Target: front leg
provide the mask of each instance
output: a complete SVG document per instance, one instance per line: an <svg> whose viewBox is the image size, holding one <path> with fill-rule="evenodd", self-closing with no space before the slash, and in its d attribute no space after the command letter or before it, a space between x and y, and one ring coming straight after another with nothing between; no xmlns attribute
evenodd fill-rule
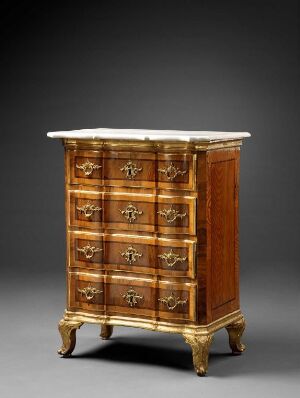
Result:
<svg viewBox="0 0 300 398"><path fill-rule="evenodd" d="M244 344L242 344L240 340L243 333L245 329L245 320L243 316L241 319L227 326L226 329L228 333L229 337L229 344L231 348L233 353L242 353L245 349L246 348Z"/></svg>
<svg viewBox="0 0 300 398"><path fill-rule="evenodd" d="M111 325L103 324L102 326L101 324L101 328L100 337L104 340L106 340L110 338L113 332L113 326Z"/></svg>
<svg viewBox="0 0 300 398"><path fill-rule="evenodd" d="M76 344L76 330L80 328L84 322L72 321L71 321L63 319L59 322L58 327L59 331L61 335L62 341L62 345L60 349L58 350L58 354L59 354L65 357L70 356L74 349Z"/></svg>
<svg viewBox="0 0 300 398"><path fill-rule="evenodd" d="M200 335L196 335L184 334L185 341L191 346L192 350L194 367L196 372L198 376L205 376L208 368L209 349L213 338L213 334Z"/></svg>

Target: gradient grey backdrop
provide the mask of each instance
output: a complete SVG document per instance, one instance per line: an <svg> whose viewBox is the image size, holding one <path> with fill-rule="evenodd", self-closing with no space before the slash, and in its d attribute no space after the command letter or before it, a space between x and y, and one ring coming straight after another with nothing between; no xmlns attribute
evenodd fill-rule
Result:
<svg viewBox="0 0 300 398"><path fill-rule="evenodd" d="M300 222L299 155L299 12L296 1L99 1L23 1L21 5L14 1L1 1L1 84L0 88L1 174L0 210L1 214L0 343L0 397L30 396L93 397L106 393L113 397L219 396L270 397L294 396L299 387L300 366L299 283L300 276L299 251ZM239 130L252 132L253 138L245 140L241 158L240 224L241 260L241 302L248 321L245 339L249 349L242 357L230 357L225 332L218 333L213 344L208 377L200 379L193 372L190 349L180 336L171 336L134 329L116 328L112 341L102 342L97 339L98 329L94 326L84 326L79 332L74 359L62 360L54 353L60 342L56 326L65 306L64 263L65 249L63 149L60 143L46 138L47 131L97 127L168 129Z"/></svg>

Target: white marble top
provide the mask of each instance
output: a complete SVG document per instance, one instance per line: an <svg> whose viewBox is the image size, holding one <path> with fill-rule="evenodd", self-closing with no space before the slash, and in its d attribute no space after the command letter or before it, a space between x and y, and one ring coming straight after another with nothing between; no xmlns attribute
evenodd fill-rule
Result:
<svg viewBox="0 0 300 398"><path fill-rule="evenodd" d="M169 130L156 130L134 129L121 129L100 128L96 129L86 129L67 131L48 132L46 136L53 138L87 139L110 139L139 140L162 141L168 140L173 141L198 142L206 142L221 141L237 139L241 139L246 137L250 137L250 133L246 132L230 132L208 131L191 131Z"/></svg>

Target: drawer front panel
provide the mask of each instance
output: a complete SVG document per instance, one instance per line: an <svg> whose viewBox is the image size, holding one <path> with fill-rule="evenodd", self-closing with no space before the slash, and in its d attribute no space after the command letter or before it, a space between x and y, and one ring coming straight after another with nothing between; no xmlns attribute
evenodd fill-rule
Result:
<svg viewBox="0 0 300 398"><path fill-rule="evenodd" d="M167 283L126 278L116 277L107 277L105 286L106 290L107 308L108 315L118 314L135 315L142 315L167 319L180 319L195 320L195 287L190 285L175 283Z"/></svg>
<svg viewBox="0 0 300 398"><path fill-rule="evenodd" d="M68 300L70 308L76 308L84 310L93 311L93 310L100 311L104 311L105 294L104 283L104 276L96 276L81 274L74 274L69 275L69 291Z"/></svg>
<svg viewBox="0 0 300 398"><path fill-rule="evenodd" d="M172 189L187 189L191 190L195 189L196 163L196 155L186 154L182 155L170 154L158 154L157 163L157 179L159 188Z"/></svg>
<svg viewBox="0 0 300 398"><path fill-rule="evenodd" d="M151 153L142 153L120 152L109 152L104 154L104 184L111 186L141 186L149 188L154 188L156 184L155 163L155 154Z"/></svg>
<svg viewBox="0 0 300 398"><path fill-rule="evenodd" d="M69 282L70 286L69 297L69 308L91 311L101 311L105 308L105 315L143 316L167 319L189 320L194 322L195 318L196 296L196 286L191 284L162 282L151 279L139 278L128 278L116 276L93 275L74 273L69 273ZM81 292L93 289L95 297L91 299L86 299L86 294Z"/></svg>
<svg viewBox="0 0 300 398"><path fill-rule="evenodd" d="M109 234L85 233L70 232L70 243L69 266L103 270L119 270L169 276L189 277L193 278L195 274L194 268L195 260L195 242L190 240L183 240L129 236L114 236Z"/></svg>
<svg viewBox="0 0 300 398"><path fill-rule="evenodd" d="M103 185L103 153L100 151L67 151L67 170L69 178L68 181L70 183L92 185Z"/></svg>
<svg viewBox="0 0 300 398"><path fill-rule="evenodd" d="M159 188L164 189L187 189L191 190L195 189L195 167L196 155L186 154L158 154L151 152L128 152L106 151L78 150L68 150L67 153L68 182L72 184L97 185L132 187Z"/></svg>
<svg viewBox="0 0 300 398"><path fill-rule="evenodd" d="M96 229L109 229L139 231L157 232L171 234L195 234L196 199L192 197L180 197L131 194L118 194L95 192L69 191L70 218L69 222L71 226L78 226Z"/></svg>

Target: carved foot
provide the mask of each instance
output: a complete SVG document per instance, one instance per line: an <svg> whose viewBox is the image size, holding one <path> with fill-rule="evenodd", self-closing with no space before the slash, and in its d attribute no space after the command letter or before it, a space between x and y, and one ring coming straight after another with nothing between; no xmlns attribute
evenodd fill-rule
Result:
<svg viewBox="0 0 300 398"><path fill-rule="evenodd" d="M110 338L113 332L113 326L104 324L104 325L101 326L101 330L100 337L104 340L106 340Z"/></svg>
<svg viewBox="0 0 300 398"><path fill-rule="evenodd" d="M192 350L194 367L196 372L198 376L205 376L208 368L209 349L213 338L213 334L201 335L197 335L199 336L194 335L184 334L185 341L191 346Z"/></svg>
<svg viewBox="0 0 300 398"><path fill-rule="evenodd" d="M80 328L81 327L83 323L82 322L72 321L67 321L63 319L59 322L58 327L59 331L61 335L62 341L62 345L60 349L58 350L58 354L59 354L65 357L70 356L74 349L76 344L76 330Z"/></svg>
<svg viewBox="0 0 300 398"><path fill-rule="evenodd" d="M229 337L229 344L231 348L233 353L242 353L245 349L246 348L244 344L242 344L240 340L245 328L245 320L243 316L241 319L227 326L226 329L228 333Z"/></svg>

